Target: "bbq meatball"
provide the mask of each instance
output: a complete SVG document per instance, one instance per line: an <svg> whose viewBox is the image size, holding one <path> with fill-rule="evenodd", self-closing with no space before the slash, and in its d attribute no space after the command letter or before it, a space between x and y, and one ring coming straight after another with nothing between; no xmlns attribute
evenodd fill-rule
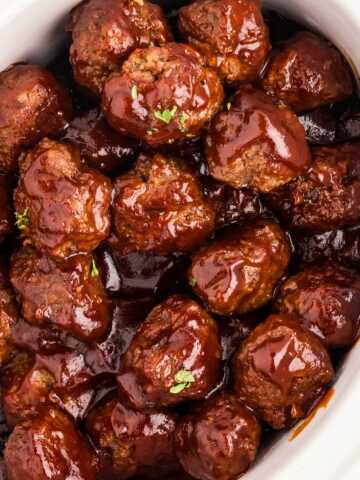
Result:
<svg viewBox="0 0 360 480"><path fill-rule="evenodd" d="M193 256L191 266L189 270L189 283L197 294L207 305L211 311L223 315L240 314L255 310L270 301L277 282L281 279L287 268L290 258L290 249L284 233L275 223L265 220L259 220L243 227L239 227L228 230L218 239L203 248Z"/></svg>
<svg viewBox="0 0 360 480"><path fill-rule="evenodd" d="M160 410L154 410L148 413L137 411L127 407L120 399L112 398L92 411L86 421L87 430L103 458L103 474L106 479L109 474L117 478L125 479L141 474L152 476L158 478L176 468L177 464L173 446L176 420L173 414Z"/></svg>
<svg viewBox="0 0 360 480"><path fill-rule="evenodd" d="M329 355L319 339L311 332L302 327L298 319L289 315L284 314L271 316L257 327L244 342L235 355L233 363L233 375L235 383L234 387L239 399L254 410L260 417L275 429L289 427L300 418L304 417L317 399L324 393L325 389L334 379L334 372Z"/></svg>
<svg viewBox="0 0 360 480"><path fill-rule="evenodd" d="M94 249L108 236L110 229L110 219L111 181L98 172L81 166L81 161L78 149L72 146L59 143L45 138L22 161L20 167L20 179L14 194L14 203L17 214L17 225L24 236L28 236L37 248L55 258L63 259L73 254L90 252Z"/></svg>
<svg viewBox="0 0 360 480"><path fill-rule="evenodd" d="M105 115L110 125L121 133L130 135L145 141L153 147L189 137L197 136L208 121L213 117L220 107L223 99L223 88L215 71L206 67L203 57L191 47L183 44L170 43L163 47L153 47L135 51L123 65L121 73L112 75L106 83L103 91L102 106Z"/></svg>
<svg viewBox="0 0 360 480"><path fill-rule="evenodd" d="M168 298L165 302L154 308L140 328L123 359L123 363L118 379L120 390L127 395L131 404L138 408L173 405L188 399L203 398L215 386L220 369L221 351L216 323L196 302L184 297L177 295Z"/></svg>
<svg viewBox="0 0 360 480"><path fill-rule="evenodd" d="M7 176L0 174L0 242L2 242L6 236L12 232L13 228L14 221L12 207L12 201L11 197L12 193L13 179Z"/></svg>
<svg viewBox="0 0 360 480"><path fill-rule="evenodd" d="M294 108L297 112L309 110L324 105L341 101L352 94L353 88L352 77L350 70L344 59L334 46L324 39L310 32L298 32L282 45L271 59L267 70L262 82L262 86L267 93L275 96Z"/></svg>
<svg viewBox="0 0 360 480"><path fill-rule="evenodd" d="M152 45L161 45L172 40L172 36L160 7L145 0L91 0L81 4L73 11L71 21L68 29L72 34L72 44L70 50L70 60L73 67L74 76L76 81L96 94L100 94L106 80L111 73L119 70L122 64L135 49L148 47Z"/></svg>
<svg viewBox="0 0 360 480"><path fill-rule="evenodd" d="M106 173L122 170L128 167L135 158L139 145L135 140L125 137L109 127L102 114L95 109L93 109L76 118L72 121L67 130L63 140L77 146L80 150L82 160L91 167Z"/></svg>
<svg viewBox="0 0 360 480"><path fill-rule="evenodd" d="M313 148L313 163L311 167L306 173L289 184L276 190L269 195L270 202L274 210L278 213L291 229L296 229L319 233L334 229L356 224L360 218L360 142L357 143Z"/></svg>
<svg viewBox="0 0 360 480"><path fill-rule="evenodd" d="M68 416L56 408L42 409L36 418L26 420L15 428L8 441L4 453L7 476L8 480L18 480L22 479L33 480L63 480L67 479L78 480L96 480L96 457L87 441L81 436Z"/></svg>
<svg viewBox="0 0 360 480"><path fill-rule="evenodd" d="M255 458L260 439L260 426L255 416L240 403L235 396L223 393L192 409L191 414L184 418L177 427L176 434L176 453L185 471L195 478L202 480L233 480L246 471Z"/></svg>
<svg viewBox="0 0 360 480"><path fill-rule="evenodd" d="M220 77L227 83L231 84L239 82L250 82L255 80L270 48L268 31L262 16L259 0L198 0L180 10L179 19L179 28L185 39L205 56L208 65L217 69Z"/></svg>
<svg viewBox="0 0 360 480"><path fill-rule="evenodd" d="M250 86L244 86L236 94L231 104L227 104L227 110L220 113L214 118L206 139L206 156L210 174L217 179L236 188L247 186L265 192L287 183L304 171L310 165L310 152L306 141L305 130L295 115L283 104Z"/></svg>
<svg viewBox="0 0 360 480"><path fill-rule="evenodd" d="M18 310L15 298L8 281L8 272L4 265L1 261L0 266L0 367L2 367L9 359L14 349L11 342L12 331L18 320Z"/></svg>
<svg viewBox="0 0 360 480"><path fill-rule="evenodd" d="M353 344L359 332L360 320L360 275L353 271L335 264L328 263L320 266L310 267L285 281L280 290L275 307L278 312L297 315L302 324L320 338L329 348L345 347Z"/></svg>
<svg viewBox="0 0 360 480"><path fill-rule="evenodd" d="M18 156L26 148L34 145L44 136L58 135L64 130L71 118L71 101L68 95L49 72L40 67L33 65L18 64L10 67L6 70L0 73L0 172L15 172L18 167Z"/></svg>
<svg viewBox="0 0 360 480"><path fill-rule="evenodd" d="M141 156L132 171L118 178L115 183L115 194L113 204L113 219L116 235L118 240L117 249L124 253L131 251L152 251L162 255L176 251L187 252L198 248L211 234L215 227L215 211L203 195L200 183L191 167L183 160L164 156L157 154L152 158Z"/></svg>
<svg viewBox="0 0 360 480"><path fill-rule="evenodd" d="M11 268L11 280L12 284L20 296L22 303L22 315L30 324L45 325L51 325L69 332L84 341L92 341L103 337L106 332L111 321L111 306L104 287L94 258L90 255L75 255L61 263L57 264L50 258L30 248L24 248L13 256Z"/></svg>

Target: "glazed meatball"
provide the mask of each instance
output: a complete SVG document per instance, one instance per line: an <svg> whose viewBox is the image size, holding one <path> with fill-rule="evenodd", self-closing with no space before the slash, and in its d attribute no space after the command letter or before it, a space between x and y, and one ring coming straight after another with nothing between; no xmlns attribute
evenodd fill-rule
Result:
<svg viewBox="0 0 360 480"><path fill-rule="evenodd" d="M313 148L313 164L305 174L287 185L276 190L269 195L269 199L274 210L278 213L291 229L296 229L319 233L334 229L356 224L360 218L360 143Z"/></svg>
<svg viewBox="0 0 360 480"><path fill-rule="evenodd" d="M180 10L179 19L179 28L185 39L205 56L208 65L217 69L220 77L227 83L250 82L255 80L270 48L268 31L262 16L259 0L198 0Z"/></svg>
<svg viewBox="0 0 360 480"><path fill-rule="evenodd" d="M81 166L81 161L78 149L72 146L59 143L45 138L22 161L20 167L20 179L14 194L14 203L17 214L17 225L24 237L29 237L35 246L42 251L57 259L63 259L73 254L90 252L94 249L108 236L110 229L110 217L111 181L98 172Z"/></svg>
<svg viewBox="0 0 360 480"><path fill-rule="evenodd" d="M161 254L171 253L175 251L186 252L196 249L210 236L215 227L215 212L203 195L200 183L194 171L188 166L184 160L168 157L157 154L152 158L141 156L132 171L118 178L115 183L115 194L113 204L113 219L116 235L118 240L117 249L124 253L131 251L151 251Z"/></svg>
<svg viewBox="0 0 360 480"><path fill-rule="evenodd" d="M96 480L96 457L88 443L75 428L69 417L56 408L42 409L36 418L26 420L15 428L8 441L5 450L5 463L8 480L18 480L22 479L33 480L63 480L67 479L78 480Z"/></svg>
<svg viewBox="0 0 360 480"><path fill-rule="evenodd" d="M13 183L13 179L7 176L0 174L0 242L2 242L6 236L12 232L13 228L14 221L12 207L12 199L11 199Z"/></svg>
<svg viewBox="0 0 360 480"><path fill-rule="evenodd" d="M246 471L255 458L260 439L260 426L255 416L240 403L235 396L223 393L207 401L204 405L199 405L192 410L191 414L181 420L176 430L176 453L185 471L195 478L202 480L233 480Z"/></svg>
<svg viewBox="0 0 360 480"><path fill-rule="evenodd" d="M12 427L37 412L42 405L56 405L63 409L77 421L82 420L87 413L95 393L94 387L99 388L103 379L100 374L106 374L105 367L99 374L96 355L93 350L89 356L82 352L83 348L79 344L79 351L71 350L62 346L62 350L55 351L50 353L39 353L33 354L29 352L21 351L15 354L11 360L4 368L1 379L2 397L2 404L7 424ZM30 326L29 332L30 336L33 332Z"/></svg>
<svg viewBox="0 0 360 480"><path fill-rule="evenodd" d="M175 469L177 464L173 446L176 421L176 417L172 414L162 410L154 410L148 413L137 411L127 407L120 399L112 398L92 411L86 421L87 430L103 458L103 476L111 474L114 478L125 479L142 474L157 478Z"/></svg>
<svg viewBox="0 0 360 480"><path fill-rule="evenodd" d="M294 108L296 112L309 110L324 105L341 101L352 94L353 89L351 72L340 53L326 40L310 32L298 32L281 46L271 59L266 73L262 81L262 86L266 92L277 97Z"/></svg>
<svg viewBox="0 0 360 480"><path fill-rule="evenodd" d="M120 73L112 75L105 85L103 93L102 106L105 115L110 125L121 133L126 134L145 141L153 147L190 137L197 136L208 121L216 114L223 100L223 89L215 71L206 67L203 57L195 50L189 46L182 44L170 43L162 47L153 47L135 51L124 64Z"/></svg>
<svg viewBox="0 0 360 480"><path fill-rule="evenodd" d="M51 325L70 332L75 336L85 341L92 341L103 337L106 332L111 321L111 306L106 294L94 257L90 255L74 255L60 264L56 264L52 259L28 247L21 250L12 257L11 280L12 284L20 296L22 303L22 315L30 323L40 325Z"/></svg>
<svg viewBox="0 0 360 480"><path fill-rule="evenodd" d="M6 70L0 73L0 172L17 172L19 154L27 147L33 146L44 136L58 135L64 130L71 118L71 101L68 95L49 72L35 65L18 64L10 67Z"/></svg>
<svg viewBox="0 0 360 480"><path fill-rule="evenodd" d="M275 307L278 312L297 315L302 324L320 338L329 348L345 347L353 344L359 332L360 320L360 275L353 271L335 264L328 263L320 266L310 267L285 281L279 292Z"/></svg>
<svg viewBox="0 0 360 480"><path fill-rule="evenodd" d="M233 375L235 383L234 387L238 398L251 408L274 429L289 427L299 419L305 416L309 410L324 392L326 387L334 380L334 371L328 353L319 339L311 332L302 327L298 319L290 315L283 314L271 316L257 327L245 341L235 355L233 363Z"/></svg>
<svg viewBox="0 0 360 480"><path fill-rule="evenodd" d="M306 142L305 131L295 115L283 104L250 86L244 86L236 94L231 104L227 103L227 110L220 113L214 118L206 139L206 156L210 174L215 178L236 188L247 186L261 191L266 192L289 182L304 171L310 165L310 152Z"/></svg>
<svg viewBox="0 0 360 480"><path fill-rule="evenodd" d="M160 45L172 40L172 35L168 27L164 16L159 6L144 0L91 0L82 4L73 11L71 21L68 29L72 34L72 44L70 50L70 60L72 64L75 80L80 84L96 94L100 94L106 80L111 73L118 71L126 58L137 48L143 48L153 45Z"/></svg>
<svg viewBox="0 0 360 480"><path fill-rule="evenodd" d="M138 408L173 405L188 399L204 398L215 385L219 374L221 355L221 348L219 343L217 326L214 320L195 302L185 297L176 295L168 298L165 302L154 308L140 328L123 359L123 363L118 379L120 390L127 395L132 405Z"/></svg>
<svg viewBox="0 0 360 480"><path fill-rule="evenodd" d="M2 261L0 263L0 369L8 361L14 349L11 340L12 332L18 320L18 310L15 298L8 281L8 273L6 268Z"/></svg>
<svg viewBox="0 0 360 480"><path fill-rule="evenodd" d="M109 127L102 114L95 109L93 109L81 115L73 120L66 131L63 140L77 146L80 150L82 160L91 167L99 170L105 173L122 170L128 167L135 158L138 148L138 143L132 139L123 136Z"/></svg>
<svg viewBox="0 0 360 480"><path fill-rule="evenodd" d="M193 256L192 264L189 270L189 283L197 294L207 305L210 311L223 315L241 314L255 310L270 301L277 283L285 273L290 259L290 249L284 233L275 223L265 220L259 220L242 227L236 227L226 231L221 237L203 248Z"/></svg>

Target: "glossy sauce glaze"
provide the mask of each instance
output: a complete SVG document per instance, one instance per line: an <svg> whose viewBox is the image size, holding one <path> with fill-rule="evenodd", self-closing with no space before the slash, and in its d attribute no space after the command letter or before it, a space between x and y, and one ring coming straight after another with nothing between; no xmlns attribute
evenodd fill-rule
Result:
<svg viewBox="0 0 360 480"><path fill-rule="evenodd" d="M56 125L47 139L21 157L14 218L8 190L8 175L0 186L0 237L3 256L9 257L14 293L8 282L6 268L0 268L0 361L6 363L1 376L2 404L6 421L0 420L0 435L15 427L8 442L5 457L9 480L28 478L62 480L70 476L75 480L164 479L233 480L246 471L258 452L269 440L269 430L287 428L308 414L334 381L334 370L358 335L358 274L341 266L308 265L327 259L354 267L360 263L356 205L358 172L356 147L332 146L356 139L360 134L358 118L360 110L356 92L339 103L350 90L345 73L343 86L321 71L323 91L318 92L317 109L295 114L284 101L264 95L260 87L284 46L301 27L275 13L261 11L258 0L201 0L169 15L177 42L186 39L203 54L183 44L166 43L173 38L161 10L145 0L89 0L71 12L71 67L68 50L50 69L73 95L74 118L60 92L53 100L64 125ZM305 207L316 205L310 230L295 230L269 201L274 187L288 189L298 175L305 180ZM313 151L327 163L323 169L309 168L310 157L308 144L326 146ZM219 181L210 156L215 151L225 160L225 174ZM333 63L348 72L334 48L326 44ZM234 178L233 158L244 162L243 176ZM14 146L30 148L35 140L27 136ZM31 82L24 81L25 99L32 99ZM329 86L331 97L324 106L325 86ZM171 8L183 7L188 1L171 2ZM301 194L293 200L301 211ZM224 131L219 132L219 119L224 119ZM35 133L44 132L42 124L35 126ZM339 158L352 150L349 161ZM291 199L285 196L285 215ZM314 221L323 222L317 234ZM287 313L303 315L303 321ZM300 210L299 220L308 220ZM331 212L337 221L327 221Z"/></svg>

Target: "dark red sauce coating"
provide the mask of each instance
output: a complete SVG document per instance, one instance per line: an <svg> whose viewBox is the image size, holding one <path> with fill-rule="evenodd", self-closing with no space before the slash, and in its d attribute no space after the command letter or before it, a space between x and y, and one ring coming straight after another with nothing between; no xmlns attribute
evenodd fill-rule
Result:
<svg viewBox="0 0 360 480"><path fill-rule="evenodd" d="M219 110L224 94L220 81L214 70L206 67L203 57L193 48L185 44L169 43L161 47L153 47L135 51L124 64L120 73L112 75L105 85L102 98L102 108L106 118L112 127L121 133L143 140L154 147L189 137L198 136L201 130L206 124Z"/></svg>
<svg viewBox="0 0 360 480"><path fill-rule="evenodd" d="M313 163L306 173L287 185L269 193L269 200L272 207L291 229L320 233L339 228L356 225L360 218L360 142L356 142L325 147L318 147L313 149Z"/></svg>
<svg viewBox="0 0 360 480"><path fill-rule="evenodd" d="M241 346L234 357L232 374L235 382L234 388L238 398L251 408L274 429L280 429L291 426L300 418L304 417L315 402L334 379L334 372L329 355L319 339L312 333L301 326L297 318L285 314L271 316L254 330Z"/></svg>
<svg viewBox="0 0 360 480"><path fill-rule="evenodd" d="M259 0L197 0L189 5L182 8L179 14L179 28L185 40L201 52L205 57L208 65L216 69L223 81L230 84L255 81L270 48L268 31L263 19Z"/></svg>
<svg viewBox="0 0 360 480"><path fill-rule="evenodd" d="M265 220L259 220L242 227L236 227L224 232L222 236L204 247L192 257L192 263L188 275L189 282L195 292L213 312L222 315L242 314L258 309L270 301L277 283L285 273L290 259L290 249L284 233L276 223Z"/></svg>
<svg viewBox="0 0 360 480"><path fill-rule="evenodd" d="M100 451L101 459L100 475L104 478L118 478L125 479L134 477L142 473L147 477L158 478L178 469L174 448L174 437L177 417L173 413L163 410L155 409L148 413L129 408L121 399L116 397L107 400L92 411L86 420L86 428L93 441Z"/></svg>
<svg viewBox="0 0 360 480"><path fill-rule="evenodd" d="M62 480L70 476L74 480L96 480L97 459L89 443L77 430L71 419L60 410L53 408L41 409L39 413L34 419L29 419L18 425L12 433L7 443L4 456L7 475L8 480L26 479L31 480Z"/></svg>
<svg viewBox="0 0 360 480"><path fill-rule="evenodd" d="M78 83L96 94L101 94L105 82L111 73L118 71L126 58L137 48L143 48L153 45L160 45L172 40L172 36L160 7L146 0L139 1L135 0L87 0L73 10L68 29L72 35L72 44L70 50L70 58L73 68L75 78Z"/></svg>
<svg viewBox="0 0 360 480"><path fill-rule="evenodd" d="M217 326L214 320L196 303L191 299L178 295L174 295L153 309L137 333L124 357L122 366L118 378L120 390L136 408L151 408L155 406L166 406L175 405L189 399L204 398L216 384L220 372L221 348L219 343ZM182 382L177 380L177 374L182 371L186 371L192 377L180 391L173 392L173 387Z"/></svg>
<svg viewBox="0 0 360 480"><path fill-rule="evenodd" d="M101 113L96 109L92 109L75 118L70 124L62 140L77 146L80 150L82 161L91 167L99 170L107 174L118 173L127 169L135 158L139 148L139 143L130 138L123 136L114 130L109 126Z"/></svg>
<svg viewBox="0 0 360 480"><path fill-rule="evenodd" d="M192 413L181 420L176 428L176 453L185 471L198 480L233 480L246 471L255 458L260 441L260 424L254 415L241 404L235 396L223 393L192 409Z"/></svg>
<svg viewBox="0 0 360 480"><path fill-rule="evenodd" d="M53 141L45 138L21 160L20 179L14 194L14 206L17 213L27 218L20 227L22 235L30 238L36 248L60 260L76 253L85 253L93 250L108 236L110 229L110 218L111 184L110 180L97 171L81 165L80 152L76 147Z"/></svg>
<svg viewBox="0 0 360 480"><path fill-rule="evenodd" d="M0 172L10 173L18 171L18 157L25 149L34 145L45 136L57 136L61 134L71 120L72 112L71 101L69 95L58 83L51 73L37 65L17 64L0 73L0 103L1 107L0 124Z"/></svg>
<svg viewBox="0 0 360 480"><path fill-rule="evenodd" d="M356 340L360 325L360 275L353 271L335 264L329 263L307 268L296 275L288 278L280 287L275 305L275 310L282 313L293 314L299 317L299 321L322 340L327 347L332 348L351 346Z"/></svg>
<svg viewBox="0 0 360 480"><path fill-rule="evenodd" d="M262 81L262 86L267 93L275 96L291 106L296 111L306 111L323 105L341 101L352 94L353 86L350 70L344 59L334 46L322 38L310 32L298 32L292 37L279 47L279 51L274 53L269 63L268 68Z"/></svg>
<svg viewBox="0 0 360 480"><path fill-rule="evenodd" d="M281 185L285 184L303 172L310 164L310 153L306 141L304 129L290 109L276 99L267 96L261 91L249 86L244 86L239 89L232 101L227 104L227 108L216 116L213 121L206 139L206 156L210 174L217 179L237 188L248 186L264 192L268 192Z"/></svg>

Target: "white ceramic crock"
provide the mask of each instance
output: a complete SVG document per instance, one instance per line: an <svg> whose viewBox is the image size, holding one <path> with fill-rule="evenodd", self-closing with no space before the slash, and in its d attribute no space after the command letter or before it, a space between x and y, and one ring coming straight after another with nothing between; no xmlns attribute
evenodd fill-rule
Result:
<svg viewBox="0 0 360 480"><path fill-rule="evenodd" d="M319 411L314 419L298 437L290 442L291 432L281 436L268 451L263 453L254 467L243 478L247 480L360 480L360 342L348 356L335 386L335 393L328 407ZM0 70L15 61L28 60L43 62L53 55L61 39L65 14L80 0L0 0ZM264 4L279 10L321 32L336 44L346 56L355 70L360 73L360 0L264 0Z"/></svg>

